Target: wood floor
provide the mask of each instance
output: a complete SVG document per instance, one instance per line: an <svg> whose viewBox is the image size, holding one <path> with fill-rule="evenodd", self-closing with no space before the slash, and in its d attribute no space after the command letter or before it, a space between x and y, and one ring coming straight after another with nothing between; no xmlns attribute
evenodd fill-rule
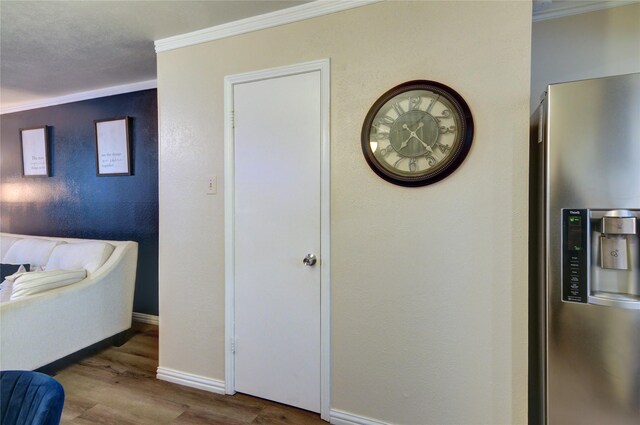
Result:
<svg viewBox="0 0 640 425"><path fill-rule="evenodd" d="M229 396L215 394L158 380L155 376L158 363L158 326L135 323L135 335L121 347L110 347L58 371L54 376L63 386L65 391L65 402L61 424L153 425L168 424L185 425L189 424L234 425L259 424L290 425L327 425L316 414L241 394Z"/></svg>

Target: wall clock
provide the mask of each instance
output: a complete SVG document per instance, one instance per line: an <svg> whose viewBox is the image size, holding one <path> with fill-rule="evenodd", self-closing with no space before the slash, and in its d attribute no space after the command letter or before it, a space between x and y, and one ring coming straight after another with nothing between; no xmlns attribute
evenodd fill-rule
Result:
<svg viewBox="0 0 640 425"><path fill-rule="evenodd" d="M469 107L461 96L448 86L437 82L425 80L416 80L403 83L386 92L373 104L364 121L361 136L362 149L368 165L381 177L392 183L403 186L422 186L434 183L448 176L462 163L470 149L473 137L473 120Z"/></svg>

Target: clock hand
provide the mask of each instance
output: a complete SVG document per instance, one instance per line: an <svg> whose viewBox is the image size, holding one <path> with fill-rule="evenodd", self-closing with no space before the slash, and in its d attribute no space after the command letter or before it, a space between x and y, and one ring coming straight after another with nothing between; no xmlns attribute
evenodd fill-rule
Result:
<svg viewBox="0 0 640 425"><path fill-rule="evenodd" d="M407 139L401 144L400 149L400 150L406 147L408 143L412 136L413 132L410 131L407 125L406 123L404 124L403 125L403 129L407 130L411 132L411 134L410 134L408 139Z"/></svg>
<svg viewBox="0 0 640 425"><path fill-rule="evenodd" d="M416 135L412 136L414 137L419 141L421 141L419 142L423 144L422 145L430 150L432 150L430 146L422 140Z"/></svg>
<svg viewBox="0 0 640 425"><path fill-rule="evenodd" d="M407 124L403 124L403 129L408 130L410 133L409 137L401 144L400 149L401 149L405 148L408 144L412 137L414 137L419 141L426 147L430 149L431 149L427 144L418 137L416 133L419 129L423 127L424 123L420 122L415 130L415 131L410 130Z"/></svg>
<svg viewBox="0 0 640 425"><path fill-rule="evenodd" d="M416 130L411 132L411 136L416 138L422 145L430 151L433 152L432 148L419 137L418 137L416 133L419 129L423 127L423 122L420 122L418 128L417 126Z"/></svg>

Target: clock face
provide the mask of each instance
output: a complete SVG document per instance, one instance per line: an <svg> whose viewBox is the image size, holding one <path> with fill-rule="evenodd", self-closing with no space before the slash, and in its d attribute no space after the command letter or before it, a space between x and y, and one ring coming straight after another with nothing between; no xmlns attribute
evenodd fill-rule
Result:
<svg viewBox="0 0 640 425"><path fill-rule="evenodd" d="M362 131L362 147L366 160L374 171L383 178L395 184L406 186L423 186L440 180L452 172L462 163L470 148L473 136L473 123L470 111L462 97L449 87L436 82L419 80L404 83L388 91L372 107L365 120Z"/></svg>

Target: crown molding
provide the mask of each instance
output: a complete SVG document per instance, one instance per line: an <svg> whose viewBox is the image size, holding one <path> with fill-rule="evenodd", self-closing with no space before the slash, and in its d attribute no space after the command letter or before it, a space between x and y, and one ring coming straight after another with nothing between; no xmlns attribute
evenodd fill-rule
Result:
<svg viewBox="0 0 640 425"><path fill-rule="evenodd" d="M318 0L273 12L231 22L200 30L166 38L154 41L156 53L163 52L247 33L300 21L329 14L376 3L384 0Z"/></svg>
<svg viewBox="0 0 640 425"><path fill-rule="evenodd" d="M88 91L75 93L56 97L41 99L0 108L0 115L28 110L80 101L115 95L144 90L157 88L157 79L121 85Z"/></svg>
<svg viewBox="0 0 640 425"><path fill-rule="evenodd" d="M565 17L580 14L602 10L612 8L624 6L640 2L640 0L617 0L613 1L578 2L571 2L567 1L562 4L550 2L550 6L546 9L543 5L539 11L534 11L532 20L534 22Z"/></svg>

